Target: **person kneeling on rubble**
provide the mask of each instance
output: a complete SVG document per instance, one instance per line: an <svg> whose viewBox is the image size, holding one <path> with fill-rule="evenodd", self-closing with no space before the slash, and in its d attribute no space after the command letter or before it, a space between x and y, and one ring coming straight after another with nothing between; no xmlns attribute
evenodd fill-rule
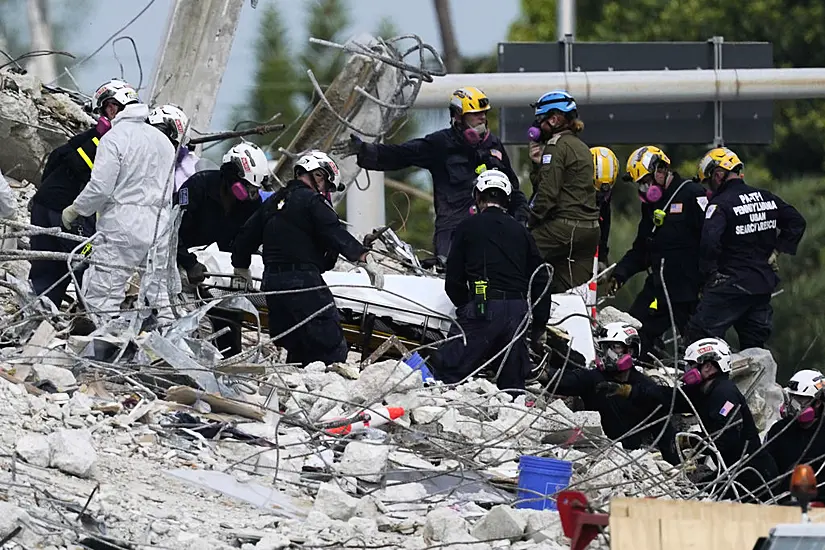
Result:
<svg viewBox="0 0 825 550"><path fill-rule="evenodd" d="M585 369L572 367L560 369L547 368L551 381L548 387L553 394L564 396L578 396L583 400L585 409L599 412L604 433L610 439L620 441L624 449L632 450L655 444L660 450L664 459L674 465L680 463L674 447L675 432L666 411L656 404L633 402L614 394L606 397L604 391L613 391L618 384L628 384L634 386L657 386L654 381L634 367L634 360L638 358L640 350L640 338L636 329L626 323L616 322L603 326L597 338L601 356L595 369Z"/></svg>
<svg viewBox="0 0 825 550"><path fill-rule="evenodd" d="M37 191L31 201L31 224L46 228L61 227L61 212L72 203L90 179L100 139L111 129L111 122L120 111L127 94L136 93L132 85L114 78L100 86L94 94L93 112L99 116L97 125L70 138L67 143L55 149L49 154ZM59 309L64 299L70 282L68 266L65 260L31 260L29 278L35 294L47 296ZM78 242L63 239L53 233L30 236L30 250L39 251L68 253L77 247ZM87 238L95 233L95 220L93 215L77 219L69 230Z"/></svg>
<svg viewBox="0 0 825 550"><path fill-rule="evenodd" d="M535 305L534 311L534 341L540 341L549 315L548 277L534 240L526 228L506 212L512 189L510 180L502 171L490 170L481 173L476 180L473 194L479 213L460 223L456 229L446 267L445 291L457 309L457 320L464 333L466 343L460 338L448 342L435 353L431 360L437 378L447 383L458 383L488 363L497 371L497 386L504 390L524 390L526 377L531 368L525 336L528 310L528 293ZM461 331L453 324L449 336L459 335Z"/></svg>
<svg viewBox="0 0 825 550"><path fill-rule="evenodd" d="M607 391L607 395L619 395L647 405L660 405L666 413L696 413L710 441L692 437L688 440L693 448L707 450L715 448L717 452L707 453L722 472L730 468L734 482L715 471L693 478L697 484L711 483L716 479L730 487L724 497L739 500L764 499L768 497L767 482L776 477L776 465L770 455L759 451L761 447L758 430L746 399L729 376L732 367L731 350L725 341L714 338L697 340L686 348L684 359L688 368L682 378L682 388L654 385L613 384ZM725 466L718 464L720 457Z"/></svg>
<svg viewBox="0 0 825 550"><path fill-rule="evenodd" d="M765 450L775 461L780 477L774 485L776 495L786 492L791 474L795 466L802 463L811 465L815 472L819 472L825 462L825 419L823 403L825 392L825 379L820 372L813 370L801 370L792 376L786 389L786 402L780 410L782 418L772 425L765 439ZM825 487L819 486L816 501L825 502Z"/></svg>
<svg viewBox="0 0 825 550"><path fill-rule="evenodd" d="M247 222L235 239L232 262L236 275L250 280L251 255L263 244L263 259L265 266L262 290L273 293L266 295L269 318L269 332L276 344L288 350L287 362L306 365L316 360L327 364L346 360L347 348L334 300L320 273L333 268L340 253L350 261L364 262L371 281L377 288L383 288L383 275L379 272L372 254L347 231L338 217L329 198L332 191L343 191L338 167L328 155L319 151L310 151L299 158L294 168L294 179L268 199Z"/></svg>
<svg viewBox="0 0 825 550"><path fill-rule="evenodd" d="M231 252L233 241L242 227L261 206L260 190L269 178L268 161L262 149L252 143L240 143L231 148L223 157L220 169L197 172L186 181L175 196L175 201L184 210L179 232L177 262L187 274L188 282L193 285L201 284L205 279L206 267L198 261L194 253L188 251L191 247L209 245L216 242L221 251Z"/></svg>

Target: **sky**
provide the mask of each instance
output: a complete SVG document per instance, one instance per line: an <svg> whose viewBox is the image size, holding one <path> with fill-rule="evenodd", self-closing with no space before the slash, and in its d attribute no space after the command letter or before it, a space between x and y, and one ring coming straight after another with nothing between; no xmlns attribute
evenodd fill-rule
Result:
<svg viewBox="0 0 825 550"><path fill-rule="evenodd" d="M250 0L237 0L244 3L238 30L219 94L210 131L227 130L233 106L243 102L251 85L255 70L254 45L263 8L270 4L278 5L296 47L308 40L305 30L305 13L314 0L259 0L257 9L252 9ZM493 52L497 43L505 39L509 25L518 16L519 0L472 0L472 10L458 10L469 4L469 0L450 0L452 18L460 51L468 56ZM414 33L441 51L441 44L432 0L346 0L351 10L352 34L374 31L383 18L389 17L402 33ZM76 54L86 55L99 47L108 35L124 25L146 6L151 0L123 1L116 2L123 8L111 9L112 0L88 0L87 16L69 39L67 49ZM148 89L143 96L147 97L167 19L174 0L155 0L149 9L121 35L128 35L135 39L144 73L143 86ZM73 74L83 91L90 94L103 82L122 73L110 43ZM137 85L139 74L132 49L125 40L116 44L127 81Z"/></svg>

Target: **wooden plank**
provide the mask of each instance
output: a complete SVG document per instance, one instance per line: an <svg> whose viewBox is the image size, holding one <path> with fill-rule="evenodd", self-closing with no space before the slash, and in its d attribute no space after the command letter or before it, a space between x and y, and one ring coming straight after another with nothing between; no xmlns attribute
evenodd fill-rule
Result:
<svg viewBox="0 0 825 550"><path fill-rule="evenodd" d="M704 520L696 519L677 520L663 519L659 521L661 536L661 544L663 549L672 550L710 550L713 546L712 541L714 540L713 531L710 524Z"/></svg>
<svg viewBox="0 0 825 550"><path fill-rule="evenodd" d="M675 549L662 547L659 522L645 521L627 517L615 517L611 514L609 519L610 539L610 550L673 550Z"/></svg>
<svg viewBox="0 0 825 550"><path fill-rule="evenodd" d="M228 399L221 396L208 393L186 386L175 386L168 389L166 393L166 400L191 406L198 400L204 401L210 405L212 412L232 414L260 421L264 420L264 412L260 407Z"/></svg>

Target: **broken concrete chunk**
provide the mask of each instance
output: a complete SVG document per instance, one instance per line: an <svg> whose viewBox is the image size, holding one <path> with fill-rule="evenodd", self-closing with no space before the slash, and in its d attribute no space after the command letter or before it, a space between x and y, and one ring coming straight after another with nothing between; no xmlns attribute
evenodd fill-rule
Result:
<svg viewBox="0 0 825 550"><path fill-rule="evenodd" d="M47 364L35 364L32 368L40 381L51 381L57 388L60 391L76 386L77 382L73 373L67 369Z"/></svg>
<svg viewBox="0 0 825 550"><path fill-rule="evenodd" d="M50 467L58 469L66 473L86 478L91 476L94 467L97 461L97 454L92 444L91 433L86 430L71 430L63 429L49 435L48 440L50 448Z"/></svg>
<svg viewBox="0 0 825 550"><path fill-rule="evenodd" d="M422 535L427 543L447 541L457 534L467 534L469 528L467 523L458 512L450 508L442 507L433 510L427 514L425 523Z"/></svg>
<svg viewBox="0 0 825 550"><path fill-rule="evenodd" d="M6 502L0 502L0 539L4 539L12 534L13 531L19 527L26 529L31 523L31 519L28 513L23 509Z"/></svg>
<svg viewBox="0 0 825 550"><path fill-rule="evenodd" d="M627 313L620 310L612 306L607 306L597 312L597 320L602 325L615 322L622 322L630 325L637 329L641 328L641 322L636 319Z"/></svg>
<svg viewBox="0 0 825 550"><path fill-rule="evenodd" d="M382 396L392 393L400 393L422 387L422 378L403 362L395 360L388 360L370 365L362 371L359 378L351 387L351 399L356 402L370 404L380 401Z"/></svg>
<svg viewBox="0 0 825 550"><path fill-rule="evenodd" d="M517 539L522 538L527 522L519 512L508 506L504 505L497 505L490 510L472 529L472 535L480 540Z"/></svg>
<svg viewBox="0 0 825 550"><path fill-rule="evenodd" d="M50 463L50 445L46 436L38 434L28 434L18 439L15 445L15 452L24 460L30 464L42 467L48 467Z"/></svg>
<svg viewBox="0 0 825 550"><path fill-rule="evenodd" d="M364 441L352 441L346 447L338 469L340 474L353 476L367 482L379 482L384 474L391 448L389 446L372 444Z"/></svg>
<svg viewBox="0 0 825 550"><path fill-rule="evenodd" d="M313 510L323 513L332 519L346 521L355 516L358 500L346 494L334 481L321 484L315 499Z"/></svg>
<svg viewBox="0 0 825 550"><path fill-rule="evenodd" d="M291 541L284 535L273 533L268 533L254 546L255 550L279 550L285 548L289 548L291 545Z"/></svg>
<svg viewBox="0 0 825 550"><path fill-rule="evenodd" d="M441 416L448 410L444 407L436 406L422 406L411 411L413 421L417 424L427 424L437 420Z"/></svg>

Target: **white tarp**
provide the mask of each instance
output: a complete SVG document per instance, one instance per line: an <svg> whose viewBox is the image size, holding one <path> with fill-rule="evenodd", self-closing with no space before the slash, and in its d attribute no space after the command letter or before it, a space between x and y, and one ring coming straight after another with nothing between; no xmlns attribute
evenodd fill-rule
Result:
<svg viewBox="0 0 825 550"><path fill-rule="evenodd" d="M436 317L429 320L429 326L446 332L455 313L455 309L445 292L443 279L431 277L386 274L384 290L373 288L365 271L359 267L350 272L329 271L323 274L324 281L330 286L338 308L362 311L367 303L369 312L379 317L388 316L399 322L414 325L423 325L426 316ZM553 295L553 307L550 319L550 324L556 324L570 335L572 348L583 355L588 364L595 360L595 350L590 323L584 299L576 293ZM205 265L210 273L232 273L231 254L220 251L214 243L204 250L192 249L201 263ZM253 277L261 279L264 265L261 256L253 254L250 269ZM222 277L208 278L206 283L229 287L230 279Z"/></svg>

